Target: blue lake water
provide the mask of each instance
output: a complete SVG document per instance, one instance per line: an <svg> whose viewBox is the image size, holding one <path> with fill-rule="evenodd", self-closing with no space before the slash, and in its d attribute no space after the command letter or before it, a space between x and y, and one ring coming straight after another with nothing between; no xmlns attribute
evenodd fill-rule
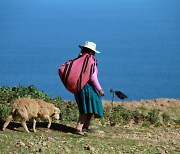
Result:
<svg viewBox="0 0 180 154"><path fill-rule="evenodd" d="M166 97L167 98L180 98L180 0L174 0L105 0L101 1L93 0L89 1L77 0L33 0L29 1L19 0L0 0L0 86L8 86L12 87L16 85L26 86L33 85L47 93L52 97L59 96L67 100L74 100L73 95L65 89L60 80L57 71L59 66L67 60L75 58L81 52L77 45L82 44L86 41L92 41L97 43L97 49L102 53L95 56L98 60L99 80L106 94L103 99L111 100L112 95L109 91L111 87L116 90L120 90L128 96L128 100L150 99Z"/></svg>

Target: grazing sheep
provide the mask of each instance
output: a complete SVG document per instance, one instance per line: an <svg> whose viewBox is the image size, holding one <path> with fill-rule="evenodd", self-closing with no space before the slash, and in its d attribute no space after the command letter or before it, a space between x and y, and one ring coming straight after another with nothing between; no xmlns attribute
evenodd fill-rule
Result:
<svg viewBox="0 0 180 154"><path fill-rule="evenodd" d="M27 129L26 121L33 119L33 131L36 132L36 128L35 130L36 124L36 119L39 118L47 119L49 123L48 124L48 128L50 128L51 124L51 118L49 117L53 117L58 120L59 118L60 111L58 107L57 109L53 104L51 104L39 99L22 98L20 99L16 99L14 103L13 108L11 115L7 118L5 124L4 122L3 129L1 130L5 130L5 129L8 125L15 117L19 117L21 119L21 123L26 132L29 132L28 127Z"/></svg>

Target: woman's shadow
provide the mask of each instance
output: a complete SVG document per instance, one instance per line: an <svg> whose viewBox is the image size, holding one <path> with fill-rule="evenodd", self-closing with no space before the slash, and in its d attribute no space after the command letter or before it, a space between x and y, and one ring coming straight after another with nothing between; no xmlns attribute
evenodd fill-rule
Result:
<svg viewBox="0 0 180 154"><path fill-rule="evenodd" d="M65 124L55 123L51 123L51 125L50 130L59 131L66 133L70 133L74 134L76 133L76 129L72 127L64 125ZM9 129L14 131L18 131L18 130L14 128L17 128L22 127L21 123L17 122L12 122L14 121L10 122L6 129ZM36 128L47 128L48 123L46 122L37 122L36 124ZM32 122L27 122L27 127L30 129L32 129ZM3 126L3 124L6 122L4 121L0 121L0 130L2 130Z"/></svg>

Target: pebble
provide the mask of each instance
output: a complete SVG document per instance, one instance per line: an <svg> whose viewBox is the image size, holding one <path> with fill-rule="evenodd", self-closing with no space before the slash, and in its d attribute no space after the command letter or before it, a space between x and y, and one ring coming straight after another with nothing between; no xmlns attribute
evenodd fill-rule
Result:
<svg viewBox="0 0 180 154"><path fill-rule="evenodd" d="M16 145L19 146L26 146L24 145L26 144L21 141L17 141Z"/></svg>

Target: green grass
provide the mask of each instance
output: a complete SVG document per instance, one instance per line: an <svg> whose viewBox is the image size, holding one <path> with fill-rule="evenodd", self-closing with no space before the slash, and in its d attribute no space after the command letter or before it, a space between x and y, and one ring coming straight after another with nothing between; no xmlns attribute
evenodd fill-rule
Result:
<svg viewBox="0 0 180 154"><path fill-rule="evenodd" d="M169 153L176 153L180 152L180 149L177 148L180 147L180 140L176 134L179 130L179 128L170 127L170 128L159 127L147 128L141 127L137 125L130 126L117 126L113 127L109 126L104 126L100 125L98 120L95 120L92 124L93 134L89 134L85 137L80 136L74 133L75 122L67 122L53 123L51 129L49 130L45 128L47 123L38 123L36 133L32 132L28 133L25 132L19 123L11 123L8 129L0 132L0 153L36 153L40 152L45 153L83 153L99 153L97 154L105 153L109 154L110 153L114 154L119 153L132 153L136 154L143 153L152 154L157 153L162 150ZM173 133L174 135L174 140L171 140L173 136L169 136ZM31 123L28 127L32 131ZM1 122L1 128L3 123ZM15 129L12 127L16 127Z"/></svg>

